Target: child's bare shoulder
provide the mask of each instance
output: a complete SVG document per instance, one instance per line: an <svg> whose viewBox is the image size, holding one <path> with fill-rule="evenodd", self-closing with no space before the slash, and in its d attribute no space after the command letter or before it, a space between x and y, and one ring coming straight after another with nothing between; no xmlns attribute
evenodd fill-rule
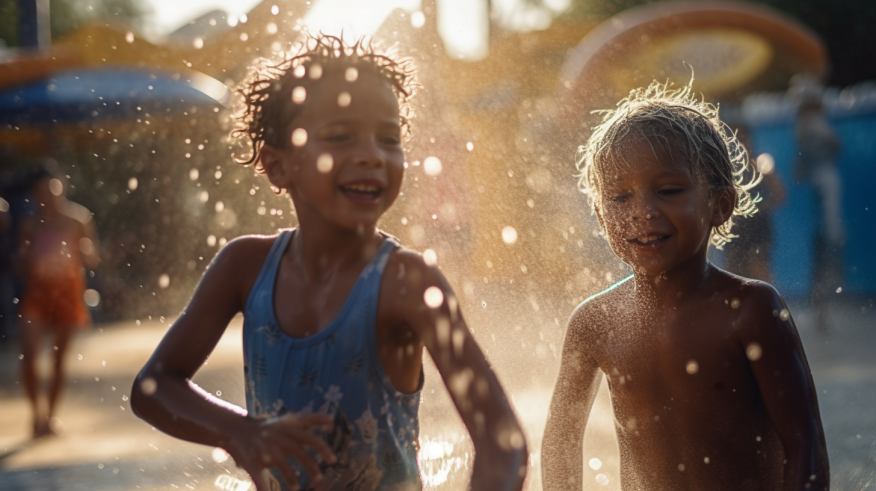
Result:
<svg viewBox="0 0 876 491"><path fill-rule="evenodd" d="M219 252L213 260L209 268L219 275L235 282L250 286L254 283L278 235L267 236L255 235L249 235L236 238L228 242Z"/></svg>
<svg viewBox="0 0 876 491"><path fill-rule="evenodd" d="M739 310L739 319L743 321L739 323L740 329L756 329L776 321L787 319L789 315L784 300L780 294L771 284L758 280L743 277L721 271L722 278L719 282L718 292L730 306L734 310Z"/></svg>
<svg viewBox="0 0 876 491"><path fill-rule="evenodd" d="M385 271L385 283L392 287L415 292L424 290L429 286L437 285L445 290L446 282L438 267L426 263L422 255L416 251L400 246L388 259Z"/></svg>
<svg viewBox="0 0 876 491"><path fill-rule="evenodd" d="M629 277L586 299L576 307L570 318L569 328L578 331L578 334L588 337L603 334L614 326L620 310L632 300L633 286L632 277Z"/></svg>

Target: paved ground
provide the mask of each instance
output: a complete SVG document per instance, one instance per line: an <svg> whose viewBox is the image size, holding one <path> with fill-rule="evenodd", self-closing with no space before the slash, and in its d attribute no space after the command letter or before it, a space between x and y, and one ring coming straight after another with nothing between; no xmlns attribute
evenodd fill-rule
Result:
<svg viewBox="0 0 876 491"><path fill-rule="evenodd" d="M29 415L17 381L19 353L13 348L0 349L0 490L149 490L180 489L241 491L248 488L244 475L232 466L213 461L212 449L175 440L155 431L132 415L127 400L132 379L168 326L152 321L103 326L80 336L70 350L70 378L59 415L66 429L61 436L36 442L28 441ZM812 331L807 310L793 308L816 379L831 458L834 490L876 489L876 374L876 311L863 301L851 302L833 312L834 331L825 336ZM423 448L422 469L427 489L461 490L472 458L464 430L450 407L439 377L429 369L421 411ZM539 490L538 450L557 363L555 347L531 346L523 348L534 354L525 365L535 367L533 376L521 376L521 358L491 351L490 356L512 397L526 428L533 464L527 490ZM617 489L617 459L609 401L604 391L600 393L585 442L587 460L596 456L603 464L599 470L585 467L585 475L595 489ZM196 380L205 388L233 402L242 403L242 380L238 325L232 326ZM485 325L486 310L468 315L472 325ZM489 347L489 331L477 332L483 344Z"/></svg>

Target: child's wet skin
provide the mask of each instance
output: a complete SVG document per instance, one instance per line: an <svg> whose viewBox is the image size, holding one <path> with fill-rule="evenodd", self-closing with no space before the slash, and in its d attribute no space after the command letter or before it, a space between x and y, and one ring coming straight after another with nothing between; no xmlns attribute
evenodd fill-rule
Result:
<svg viewBox="0 0 876 491"><path fill-rule="evenodd" d="M571 317L563 349L562 363L545 432L542 460L545 491L582 489L582 438L591 406L603 372L609 382L621 459L621 482L623 489L675 490L826 489L830 473L814 387L798 334L781 298L771 285L722 272L706 259L712 232L727 222L736 210L738 187L711 184L680 151L666 142L679 135L670 132L653 139L631 131L614 143L617 162L603 162L594 172L600 188L594 208L613 252L633 269L632 277L581 304Z"/></svg>
<svg viewBox="0 0 876 491"><path fill-rule="evenodd" d="M611 246L620 259L647 274L654 275L678 267L678 262L692 255L708 243L709 229L719 223L720 215L715 214L717 202L720 198L732 199L720 193L710 193L706 186L700 185L700 177L692 175L692 166L678 157L674 160L663 146L651 143L642 137L635 136L624 139L620 157L624 159L605 171L609 174L602 192L602 202L597 212L604 227Z"/></svg>
<svg viewBox="0 0 876 491"><path fill-rule="evenodd" d="M307 93L302 110L288 128L291 141L285 149L269 149L269 154L278 160L281 165L275 166L267 165L268 174L276 186L288 189L297 206L313 211L318 220L346 228L371 227L397 198L403 177L404 156L402 151L398 107L395 95L387 84L369 72L357 73L353 82L344 70L324 70L320 85Z"/></svg>

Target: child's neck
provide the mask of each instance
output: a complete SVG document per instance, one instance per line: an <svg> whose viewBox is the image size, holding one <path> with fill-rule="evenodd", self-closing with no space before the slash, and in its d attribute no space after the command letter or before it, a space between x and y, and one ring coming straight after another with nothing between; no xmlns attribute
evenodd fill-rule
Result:
<svg viewBox="0 0 876 491"><path fill-rule="evenodd" d="M290 252L294 258L311 278L317 278L357 264L364 260L370 260L383 240L375 226L363 227L359 230L351 230L339 228L328 228L316 226L311 226L301 223L297 229L290 248Z"/></svg>
<svg viewBox="0 0 876 491"><path fill-rule="evenodd" d="M637 297L650 304L665 306L674 306L680 304L700 290L714 268L709 263L705 250L696 255L686 262L672 270L655 275L650 275L634 271L634 279Z"/></svg>

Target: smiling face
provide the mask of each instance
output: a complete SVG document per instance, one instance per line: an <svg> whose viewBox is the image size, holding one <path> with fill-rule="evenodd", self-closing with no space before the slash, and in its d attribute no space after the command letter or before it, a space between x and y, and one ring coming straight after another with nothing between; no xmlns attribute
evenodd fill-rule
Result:
<svg viewBox="0 0 876 491"><path fill-rule="evenodd" d="M679 151L671 152L641 136L630 136L620 141L622 162L617 164L607 163L601 171L601 198L597 208L597 215L615 254L638 273L657 275L668 272L688 263L691 259L705 261L711 231L730 217L735 196L732 188L710 193L705 179L693 174L692 167Z"/></svg>
<svg viewBox="0 0 876 491"><path fill-rule="evenodd" d="M303 109L287 128L288 146L280 149L266 145L262 151L262 162L272 184L289 192L302 226L312 221L352 230L374 227L379 218L392 204L398 196L404 173L404 157L402 149L401 128L397 98L388 83L377 75L362 70L352 83L345 67L331 68L326 67L320 80L307 91Z"/></svg>

